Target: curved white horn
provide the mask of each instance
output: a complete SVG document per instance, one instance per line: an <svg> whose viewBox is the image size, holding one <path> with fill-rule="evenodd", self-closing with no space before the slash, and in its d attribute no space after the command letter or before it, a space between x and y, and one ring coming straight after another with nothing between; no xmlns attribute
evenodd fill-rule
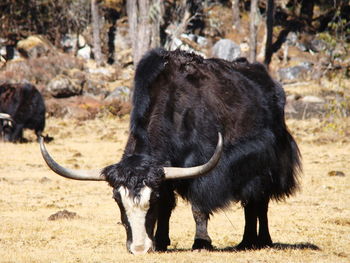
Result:
<svg viewBox="0 0 350 263"><path fill-rule="evenodd" d="M8 120L9 121L13 121L12 117L8 114L6 113L0 113L0 119Z"/></svg>
<svg viewBox="0 0 350 263"><path fill-rule="evenodd" d="M45 161L50 168L56 173L64 177L71 179L79 180L100 181L105 181L106 179L101 173L102 170L74 170L66 168L63 167L56 162L48 153L44 144L44 140L42 136L40 136L39 139L40 147L42 155Z"/></svg>
<svg viewBox="0 0 350 263"><path fill-rule="evenodd" d="M217 164L221 156L223 149L223 141L221 133L219 131L218 136L218 141L215 152L211 158L208 162L204 164L199 166L182 168L178 167L164 167L163 170L164 168L165 179L183 179L197 177L203 175L213 169Z"/></svg>

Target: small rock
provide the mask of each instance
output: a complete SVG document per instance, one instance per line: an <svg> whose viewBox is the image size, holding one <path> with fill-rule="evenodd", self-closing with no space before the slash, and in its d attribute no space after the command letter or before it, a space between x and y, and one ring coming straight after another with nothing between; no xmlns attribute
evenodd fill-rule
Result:
<svg viewBox="0 0 350 263"><path fill-rule="evenodd" d="M131 106L132 105L128 102L123 102L119 100L115 100L106 104L106 109L111 113L116 116L120 116L119 117L126 115L124 114L130 114Z"/></svg>
<svg viewBox="0 0 350 263"><path fill-rule="evenodd" d="M77 36L76 34L65 34L61 40L61 45L64 51L65 52L69 53L73 53L73 54L78 50L86 46L86 42L85 38L81 35Z"/></svg>
<svg viewBox="0 0 350 263"><path fill-rule="evenodd" d="M325 103L325 100L319 97L308 95L310 96L306 96L301 99L303 102L308 103Z"/></svg>
<svg viewBox="0 0 350 263"><path fill-rule="evenodd" d="M96 64L92 63L84 70L88 73L90 79L91 78L92 78L96 80L111 81L113 81L117 79L118 73L116 68L112 66L97 67Z"/></svg>
<svg viewBox="0 0 350 263"><path fill-rule="evenodd" d="M209 43L209 42L207 38L201 36L197 36L196 42L202 47L207 47Z"/></svg>
<svg viewBox="0 0 350 263"><path fill-rule="evenodd" d="M300 99L302 97L298 94L290 94L292 95L288 95L286 98L287 103L289 101L295 101Z"/></svg>
<svg viewBox="0 0 350 263"><path fill-rule="evenodd" d="M35 58L47 55L50 51L50 50L54 48L52 44L46 39L42 36L38 35L32 35L34 36L29 36L28 38L21 40L17 43L17 48L18 50L21 54L22 55L27 58Z"/></svg>
<svg viewBox="0 0 350 263"><path fill-rule="evenodd" d="M20 58L20 54L17 50L14 45L10 45L2 46L0 44L0 60L4 58L5 60L6 61L11 60L15 60Z"/></svg>
<svg viewBox="0 0 350 263"><path fill-rule="evenodd" d="M323 51L327 49L327 45L323 40L319 39L312 39L310 43L310 49L314 52L319 52Z"/></svg>
<svg viewBox="0 0 350 263"><path fill-rule="evenodd" d="M107 92L105 86L105 81L89 77L85 83L84 84L84 94L91 94L96 96L101 95L106 96L107 94Z"/></svg>
<svg viewBox="0 0 350 263"><path fill-rule="evenodd" d="M306 46L304 43L298 42L294 45L299 49L299 50L303 52L307 52L308 50L307 44Z"/></svg>
<svg viewBox="0 0 350 263"><path fill-rule="evenodd" d="M341 171L330 171L329 173L328 171L328 176L337 176L344 177L345 175L345 173Z"/></svg>
<svg viewBox="0 0 350 263"><path fill-rule="evenodd" d="M295 46L297 43L298 37L296 33L294 32L289 32L287 36L286 41L287 45L291 46Z"/></svg>
<svg viewBox="0 0 350 263"><path fill-rule="evenodd" d="M202 47L207 47L209 43L207 38L197 35L193 34L181 34L182 39L183 38L186 38L198 44Z"/></svg>
<svg viewBox="0 0 350 263"><path fill-rule="evenodd" d="M205 58L207 56L202 52L201 52L196 49L195 49L193 45L190 45L189 41L191 42L195 44L196 47L197 45L196 43L191 41L191 40L181 37L179 38L172 38L170 42L166 43L166 48L170 50L174 50L178 49L186 51L190 53L194 53L201 56ZM190 40L188 41L185 40Z"/></svg>
<svg viewBox="0 0 350 263"><path fill-rule="evenodd" d="M280 81L283 82L293 82L297 81L301 79L305 79L306 76L311 72L313 68L313 64L310 62L301 62L300 64L295 66L282 68L278 70L278 76Z"/></svg>
<svg viewBox="0 0 350 263"><path fill-rule="evenodd" d="M116 33L114 40L114 44L117 53L122 50L131 49L132 47L132 45L129 37L128 36L128 30L120 27L118 27Z"/></svg>
<svg viewBox="0 0 350 263"><path fill-rule="evenodd" d="M240 57L241 53L241 51L240 46L235 43L229 39L222 39L218 41L217 41L213 47L212 51L212 55L215 57L223 59L230 61L232 61L237 58Z"/></svg>
<svg viewBox="0 0 350 263"><path fill-rule="evenodd" d="M107 103L112 102L115 100L123 101L125 102L129 100L130 96L130 90L129 88L124 86L122 86L115 88L105 99L105 100Z"/></svg>
<svg viewBox="0 0 350 263"><path fill-rule="evenodd" d="M77 56L87 60L91 58L92 49L89 45L85 45L85 46L77 51Z"/></svg>
<svg viewBox="0 0 350 263"><path fill-rule="evenodd" d="M60 98L66 98L71 96L80 95L82 91L82 87L81 86L76 84L72 79L66 76L62 75L59 75L53 79L48 83L47 90L53 97Z"/></svg>
<svg viewBox="0 0 350 263"><path fill-rule="evenodd" d="M278 70L278 73L280 80L288 80L286 81L296 80L300 77L305 70L303 67L297 66L293 66L295 67L282 68Z"/></svg>
<svg viewBox="0 0 350 263"><path fill-rule="evenodd" d="M314 66L314 63L309 61L302 61L304 62L300 62L299 65L299 66L303 67L307 70L312 70Z"/></svg>
<svg viewBox="0 0 350 263"><path fill-rule="evenodd" d="M46 177L43 177L38 181L43 184L44 183L52 182L50 181L52 180Z"/></svg>
<svg viewBox="0 0 350 263"><path fill-rule="evenodd" d="M49 216L48 219L49 221L53 221L61 219L73 219L77 217L77 213L68 211L69 210L62 210L64 211L59 211L56 213Z"/></svg>
<svg viewBox="0 0 350 263"><path fill-rule="evenodd" d="M287 117L290 118L300 119L317 118L321 118L325 114L326 106L326 100L321 97L312 96L310 95L303 97L297 94L293 94L288 96L287 96L286 100L285 111Z"/></svg>
<svg viewBox="0 0 350 263"><path fill-rule="evenodd" d="M100 67L96 68L88 68L87 71L88 73L93 74L98 74L106 76L114 75L115 73L115 71L110 68L103 67Z"/></svg>
<svg viewBox="0 0 350 263"><path fill-rule="evenodd" d="M74 154L73 157L82 157L83 155L79 152L78 152Z"/></svg>

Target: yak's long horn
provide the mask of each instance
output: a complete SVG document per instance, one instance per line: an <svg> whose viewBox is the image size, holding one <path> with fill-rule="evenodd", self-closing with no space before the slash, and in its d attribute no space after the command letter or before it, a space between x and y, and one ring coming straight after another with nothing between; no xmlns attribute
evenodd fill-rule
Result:
<svg viewBox="0 0 350 263"><path fill-rule="evenodd" d="M63 167L56 162L49 154L44 144L44 140L42 136L40 136L39 139L40 147L42 155L48 166L56 173L64 177L71 179L79 180L100 181L105 181L106 179L101 173L102 170L74 170L66 168Z"/></svg>
<svg viewBox="0 0 350 263"><path fill-rule="evenodd" d="M205 174L212 170L217 164L221 156L223 148L223 141L221 133L218 133L218 141L215 152L211 158L208 162L204 164L199 166L182 168L178 167L164 167L165 179L183 179L197 177Z"/></svg>
<svg viewBox="0 0 350 263"><path fill-rule="evenodd" d="M0 119L9 120L7 121L12 121L13 123L13 120L11 116L9 114L5 113L0 113Z"/></svg>

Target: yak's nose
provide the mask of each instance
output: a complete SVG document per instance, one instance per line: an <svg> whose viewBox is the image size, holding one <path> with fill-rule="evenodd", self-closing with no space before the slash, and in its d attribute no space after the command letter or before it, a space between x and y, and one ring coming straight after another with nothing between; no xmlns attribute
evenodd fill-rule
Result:
<svg viewBox="0 0 350 263"><path fill-rule="evenodd" d="M136 245L135 246L131 246L130 248L130 252L135 255L141 255L145 254L151 250L152 250L152 246Z"/></svg>

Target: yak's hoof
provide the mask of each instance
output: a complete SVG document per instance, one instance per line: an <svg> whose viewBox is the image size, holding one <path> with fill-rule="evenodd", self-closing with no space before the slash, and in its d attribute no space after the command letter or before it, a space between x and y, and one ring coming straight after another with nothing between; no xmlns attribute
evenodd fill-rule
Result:
<svg viewBox="0 0 350 263"><path fill-rule="evenodd" d="M167 251L167 246L156 246L155 249L156 250L154 251L163 252Z"/></svg>
<svg viewBox="0 0 350 263"><path fill-rule="evenodd" d="M273 245L271 240L269 241L264 242L260 241L253 242L247 241L243 241L235 247L238 250L253 250L266 248L274 246Z"/></svg>
<svg viewBox="0 0 350 263"><path fill-rule="evenodd" d="M272 247L273 247L273 244L271 238L270 238L266 240L258 240L257 247L259 249L267 248Z"/></svg>
<svg viewBox="0 0 350 263"><path fill-rule="evenodd" d="M160 240L156 240L155 251L163 252L167 251L167 246L170 245L170 239L164 239Z"/></svg>
<svg viewBox="0 0 350 263"><path fill-rule="evenodd" d="M247 241L243 241L241 242L235 247L236 249L241 251L246 250L251 250L259 248L257 247L257 243L255 242Z"/></svg>
<svg viewBox="0 0 350 263"><path fill-rule="evenodd" d="M212 243L211 245L211 241L206 240L202 239L195 239L194 244L193 242L192 250L199 250L203 249L208 250L212 250L213 248Z"/></svg>

